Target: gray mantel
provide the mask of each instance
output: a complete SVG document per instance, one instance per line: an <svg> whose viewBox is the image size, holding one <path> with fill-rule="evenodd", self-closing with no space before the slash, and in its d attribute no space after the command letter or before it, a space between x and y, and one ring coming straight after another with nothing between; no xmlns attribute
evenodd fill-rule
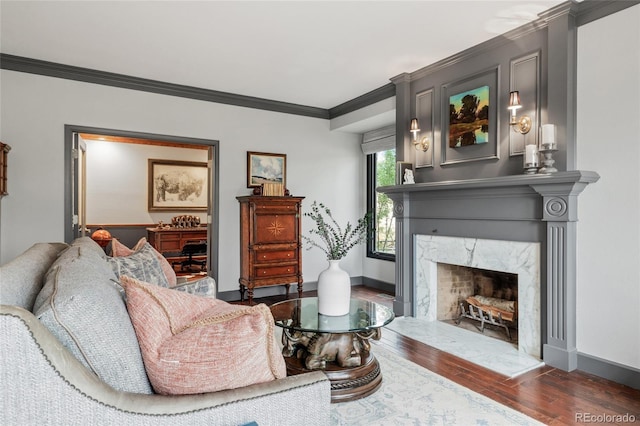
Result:
<svg viewBox="0 0 640 426"><path fill-rule="evenodd" d="M595 183L599 178L598 173L586 171L570 171L551 174L519 175L452 181L421 183L381 187L377 190L393 199L396 222L396 290L394 309L396 315L413 315L414 264L414 235L434 235L541 243L541 301L541 312L543 359L549 365L569 371L577 368L576 332L576 246L577 197L589 183Z"/></svg>

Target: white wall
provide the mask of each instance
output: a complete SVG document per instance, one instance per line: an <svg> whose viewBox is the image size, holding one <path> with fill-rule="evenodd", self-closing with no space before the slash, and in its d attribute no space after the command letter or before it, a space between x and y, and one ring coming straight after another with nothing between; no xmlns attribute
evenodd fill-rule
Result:
<svg viewBox="0 0 640 426"><path fill-rule="evenodd" d="M220 257L219 292L238 289L239 259L239 210L236 196L249 194L246 184L246 151L287 153L287 185L293 195L307 197L303 204L307 209L313 200L322 201L331 207L337 219L356 221L365 211L362 192L366 186L362 171L366 161L360 149L360 137L354 134L330 131L328 120L312 118L205 102L2 70L0 76L1 105L0 118L0 140L12 146L8 176L10 195L2 199L0 207L0 263L5 263L36 242L63 240L64 182L64 124L220 140ZM320 251L304 251L303 274L306 281L314 281L327 264ZM359 246L341 263L352 276L361 276L364 246ZM306 217L303 221L303 232L307 233L310 222Z"/></svg>
<svg viewBox="0 0 640 426"><path fill-rule="evenodd" d="M578 248L577 261L577 348L579 352L625 365L640 368L640 102L640 4L633 7L580 27L578 31L578 145L577 160L579 169L597 171L601 176L600 181L587 187L579 198Z"/></svg>
<svg viewBox="0 0 640 426"><path fill-rule="evenodd" d="M87 217L86 223L95 225L114 224L155 224L161 220L165 223L170 223L172 217L181 214L188 214L200 217L202 223L206 223L207 212L174 211L166 212L148 211L148 159L163 159L179 161L207 162L207 150L199 149L109 142L97 140L86 140L86 155L87 171L86 175L87 197Z"/></svg>

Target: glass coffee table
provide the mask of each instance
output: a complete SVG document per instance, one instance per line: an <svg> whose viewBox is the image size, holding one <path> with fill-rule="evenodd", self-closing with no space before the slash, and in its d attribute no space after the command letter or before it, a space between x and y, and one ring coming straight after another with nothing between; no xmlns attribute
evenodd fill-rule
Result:
<svg viewBox="0 0 640 426"><path fill-rule="evenodd" d="M331 402L344 402L364 397L376 391L380 386L382 378L378 362L371 352L370 339L378 340L381 335L381 328L393 320L395 315L392 310L380 304L360 299L351 299L349 314L342 316L326 316L318 313L318 298L313 297L282 301L270 306L276 325L283 329L282 337L283 349L288 375L300 374L313 370L323 370L331 382Z"/></svg>

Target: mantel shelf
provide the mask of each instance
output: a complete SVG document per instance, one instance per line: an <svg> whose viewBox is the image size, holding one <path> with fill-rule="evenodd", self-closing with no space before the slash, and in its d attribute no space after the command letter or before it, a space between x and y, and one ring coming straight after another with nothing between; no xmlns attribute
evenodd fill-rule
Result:
<svg viewBox="0 0 640 426"><path fill-rule="evenodd" d="M386 186L377 188L377 192L388 194L410 193L417 192L436 191L466 189L495 188L513 187L520 186L533 186L557 184L564 184L581 183L586 184L593 183L599 180L600 176L595 172L578 170L576 171L558 172L550 174L519 175L515 175L475 179L444 181Z"/></svg>

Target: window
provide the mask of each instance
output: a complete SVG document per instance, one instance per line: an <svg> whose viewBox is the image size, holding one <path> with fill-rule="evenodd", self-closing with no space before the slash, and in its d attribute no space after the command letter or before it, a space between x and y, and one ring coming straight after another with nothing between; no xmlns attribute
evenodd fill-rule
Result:
<svg viewBox="0 0 640 426"><path fill-rule="evenodd" d="M396 181L396 155L395 148L368 154L367 158L367 211L373 212L373 221L375 226L374 237L367 242L367 257L395 261L395 219L393 215L393 202L386 194L378 193L375 189L380 186L394 185Z"/></svg>

